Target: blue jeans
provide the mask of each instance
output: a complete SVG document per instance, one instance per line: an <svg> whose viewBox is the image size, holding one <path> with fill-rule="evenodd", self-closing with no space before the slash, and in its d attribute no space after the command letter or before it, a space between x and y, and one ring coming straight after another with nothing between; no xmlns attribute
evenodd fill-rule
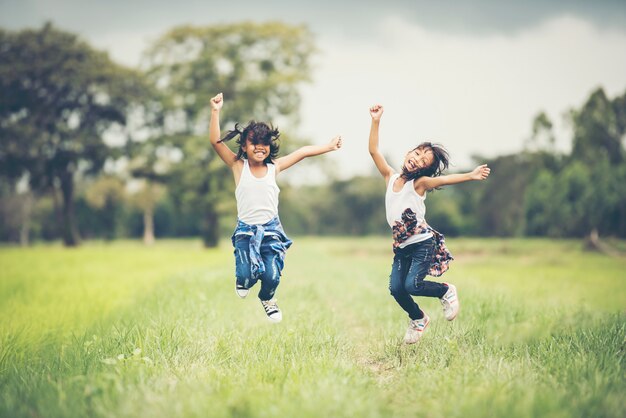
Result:
<svg viewBox="0 0 626 418"><path fill-rule="evenodd" d="M432 261L435 244L435 240L431 238L426 240L409 245L407 247L396 250L393 262L389 286L390 292L397 302L407 313L411 319L418 319L423 318L424 314L411 296L421 296L441 298L449 288L442 283L427 281L424 280Z"/></svg>
<svg viewBox="0 0 626 418"><path fill-rule="evenodd" d="M279 284L282 271L284 264L282 254L284 254L285 248L279 237L271 235L263 237L261 245L261 255L265 268L264 272L254 277L252 273L250 258L250 235L237 235L234 239L235 250L234 248L236 271L236 277L237 283L247 289L253 287L260 278L261 282L261 288L258 295L259 299L264 300L270 300L274 295Z"/></svg>

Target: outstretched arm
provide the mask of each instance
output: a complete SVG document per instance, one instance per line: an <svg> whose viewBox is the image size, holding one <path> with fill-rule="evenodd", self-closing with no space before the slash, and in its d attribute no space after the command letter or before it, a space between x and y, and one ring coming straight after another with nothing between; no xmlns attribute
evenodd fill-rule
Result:
<svg viewBox="0 0 626 418"><path fill-rule="evenodd" d="M474 180L484 180L490 175L490 169L485 163L476 167L473 171L465 173L447 175L435 177L422 177L415 182L415 189L418 194L423 195L426 191L434 189L442 186L451 185Z"/></svg>
<svg viewBox="0 0 626 418"><path fill-rule="evenodd" d="M342 144L342 139L340 135L335 137L326 145L313 145L305 146L283 157L281 157L275 160L276 174L292 166L305 158L319 155L339 149Z"/></svg>
<svg viewBox="0 0 626 418"><path fill-rule="evenodd" d="M382 105L378 104L370 107L369 111L372 118L369 139L369 152L377 168L387 183L394 172L393 168L388 164L378 147L379 141L379 128L380 120L384 110Z"/></svg>
<svg viewBox="0 0 626 418"><path fill-rule="evenodd" d="M223 105L223 96L221 92L210 100L211 108L211 114L209 132L210 141L213 147L222 160L231 168L237 160L236 154L231 151L225 143L219 142L220 138L220 125L219 118L221 109Z"/></svg>

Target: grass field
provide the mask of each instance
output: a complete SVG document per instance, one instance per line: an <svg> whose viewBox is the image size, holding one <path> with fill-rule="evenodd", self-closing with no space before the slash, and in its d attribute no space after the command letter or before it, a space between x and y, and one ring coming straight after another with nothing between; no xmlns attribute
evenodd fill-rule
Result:
<svg viewBox="0 0 626 418"><path fill-rule="evenodd" d="M437 299L417 299L433 320L423 339L413 347L400 344L408 321L387 291L391 257L389 238L297 238L289 251L278 297L284 320L280 325L267 322L254 290L242 301L234 293L234 259L228 242L218 249L204 250L198 241L164 241L149 249L136 242L90 243L72 251L56 246L38 246L28 249L0 247L0 416L5 417L527 417L623 417L626 410L626 260L581 251L579 241L449 239L449 245L456 259L443 279L457 285L462 304L461 314L454 322L446 322Z"/></svg>

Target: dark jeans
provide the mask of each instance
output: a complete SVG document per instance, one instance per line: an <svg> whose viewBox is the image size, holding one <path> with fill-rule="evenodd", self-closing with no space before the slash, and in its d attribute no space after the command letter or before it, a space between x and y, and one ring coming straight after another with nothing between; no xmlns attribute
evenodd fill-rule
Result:
<svg viewBox="0 0 626 418"><path fill-rule="evenodd" d="M424 279L429 269L433 257L435 242L433 237L424 241L418 242L397 250L393 262L389 287L391 294L397 302L408 314L411 319L419 319L425 316L411 296L421 296L441 298L449 288L445 285L437 282L425 281Z"/></svg>
<svg viewBox="0 0 626 418"><path fill-rule="evenodd" d="M282 270L284 266L283 260L280 256L280 251L284 251L284 247L277 236L265 236L261 244L261 257L265 266L265 271L260 275L256 277L252 277L250 261L250 252L249 248L250 240L250 236L246 235L237 235L235 238L235 247L234 251L236 266L236 277L237 283L247 289L255 285L260 278L261 282L261 288L258 295L259 299L264 300L270 300L274 295L279 284Z"/></svg>

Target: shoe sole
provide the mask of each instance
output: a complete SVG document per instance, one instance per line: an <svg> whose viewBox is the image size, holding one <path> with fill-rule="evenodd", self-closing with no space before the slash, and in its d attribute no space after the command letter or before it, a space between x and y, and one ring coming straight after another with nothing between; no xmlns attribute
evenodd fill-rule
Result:
<svg viewBox="0 0 626 418"><path fill-rule="evenodd" d="M449 321L453 321L458 315L460 311L460 302L458 308L453 316L449 318L445 318Z"/></svg>
<svg viewBox="0 0 626 418"><path fill-rule="evenodd" d="M456 290L456 286L454 286L454 288L456 295L457 303L457 307L456 311L452 317L448 318L446 316L446 320L451 321L455 319L458 315L460 311L460 301L458 296L458 292Z"/></svg>

